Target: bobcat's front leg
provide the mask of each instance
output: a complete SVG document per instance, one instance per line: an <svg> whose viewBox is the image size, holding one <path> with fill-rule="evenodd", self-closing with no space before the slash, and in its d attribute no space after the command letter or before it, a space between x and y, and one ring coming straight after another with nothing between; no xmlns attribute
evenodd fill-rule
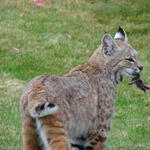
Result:
<svg viewBox="0 0 150 150"><path fill-rule="evenodd" d="M88 147L85 149L90 150L104 150L107 138L108 137L103 136L98 132L90 136L89 141L90 145L88 149Z"/></svg>
<svg viewBox="0 0 150 150"><path fill-rule="evenodd" d="M105 146L105 142L102 142L101 141L97 142L97 143L93 148L92 150L104 150Z"/></svg>

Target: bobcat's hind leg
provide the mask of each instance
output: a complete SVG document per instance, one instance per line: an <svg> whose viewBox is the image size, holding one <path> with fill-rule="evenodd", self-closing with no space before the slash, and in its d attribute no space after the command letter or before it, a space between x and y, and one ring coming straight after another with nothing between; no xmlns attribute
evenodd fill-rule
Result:
<svg viewBox="0 0 150 150"><path fill-rule="evenodd" d="M66 130L64 129L63 122L59 119L57 118L57 114L53 114L55 115L50 115L45 117L39 118L36 119L36 122L40 138L41 138L42 143L43 143L46 150L71 150L70 142L69 142Z"/></svg>
<svg viewBox="0 0 150 150"><path fill-rule="evenodd" d="M27 117L23 120L22 128L23 126L23 150L41 150L40 147L37 134L35 126L35 121L29 116Z"/></svg>

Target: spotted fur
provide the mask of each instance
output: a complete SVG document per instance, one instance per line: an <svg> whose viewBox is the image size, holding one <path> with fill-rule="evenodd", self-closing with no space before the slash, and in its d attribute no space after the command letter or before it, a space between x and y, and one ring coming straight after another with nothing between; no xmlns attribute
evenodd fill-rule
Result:
<svg viewBox="0 0 150 150"><path fill-rule="evenodd" d="M115 100L118 85L124 76L132 77L135 74L139 74L141 66L136 57L137 53L127 42L127 38L125 33L121 33L125 31L119 28L114 40L109 34L105 34L102 39L102 43L96 50L87 62L74 68L67 74L61 77L48 75L42 75L31 80L24 88L20 103L22 120L23 138L23 146L24 150L90 150L102 150L104 149L111 126L112 118L114 110Z"/></svg>

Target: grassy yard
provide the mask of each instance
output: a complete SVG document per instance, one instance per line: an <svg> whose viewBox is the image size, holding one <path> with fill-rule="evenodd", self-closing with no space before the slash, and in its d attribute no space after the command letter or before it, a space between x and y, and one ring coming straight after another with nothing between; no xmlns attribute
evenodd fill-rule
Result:
<svg viewBox="0 0 150 150"><path fill-rule="evenodd" d="M1 0L0 7L0 150L22 150L21 124L19 110L19 97L23 86L34 77L43 74L63 75L73 67L86 61L100 43L101 38L105 31L106 31L114 35L119 25L125 29L128 35L129 41L133 47L139 52L139 58L144 66L144 69L142 73L142 79L150 84L150 0L51 0L52 6L49 8L42 8L33 5L31 0ZM109 138L106 150L150 150L150 92L145 93L132 86L128 86L129 80L125 80L120 86L116 102L116 107L112 129ZM15 48L19 48L20 52L15 52ZM44 2L49 2L48 0Z"/></svg>

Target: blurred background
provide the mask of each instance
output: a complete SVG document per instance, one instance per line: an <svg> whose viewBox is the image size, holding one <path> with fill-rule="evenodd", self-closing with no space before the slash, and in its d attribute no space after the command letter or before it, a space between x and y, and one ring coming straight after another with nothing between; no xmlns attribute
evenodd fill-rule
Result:
<svg viewBox="0 0 150 150"><path fill-rule="evenodd" d="M150 0L45 0L41 1L35 0L1 0L0 3L0 150L21 150L22 146L21 125L19 109L19 99L22 89L26 83L34 77L43 74L62 75L66 73L73 67L79 64L86 62L90 56L99 45L104 32L109 32L113 37L119 25L124 28L128 36L129 43L138 51L140 60L144 67L141 77L143 80L150 84ZM135 86L128 86L129 80L125 79L119 87L113 124L106 150L150 150L150 92L145 93L134 87Z"/></svg>

